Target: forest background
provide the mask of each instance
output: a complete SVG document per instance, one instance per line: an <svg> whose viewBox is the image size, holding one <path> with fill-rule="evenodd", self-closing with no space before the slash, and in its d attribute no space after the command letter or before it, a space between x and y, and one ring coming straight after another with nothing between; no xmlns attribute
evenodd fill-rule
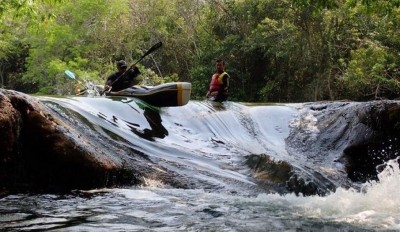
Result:
<svg viewBox="0 0 400 232"><path fill-rule="evenodd" d="M68 69L77 74L80 78L103 84L106 77L115 70L115 61L122 59L133 62L155 43L162 41L164 46L139 63L145 85L153 85L173 81L187 81L192 83L192 99L204 99L211 76L215 69L214 62L218 57L227 61L227 70L230 75L230 100L248 102L297 102L346 99L351 100L398 99L400 92L400 0L202 0L1 0L0 8L0 87L28 93L51 94L72 94L78 83L66 77L64 71Z"/></svg>

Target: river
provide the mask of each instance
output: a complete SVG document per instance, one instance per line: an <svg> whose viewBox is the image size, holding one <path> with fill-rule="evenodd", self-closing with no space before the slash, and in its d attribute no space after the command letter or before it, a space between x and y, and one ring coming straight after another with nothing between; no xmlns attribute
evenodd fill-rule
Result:
<svg viewBox="0 0 400 232"><path fill-rule="evenodd" d="M5 231L300 231L400 231L400 188L399 167L397 159L387 161L385 168L381 168L377 180L371 180L365 183L350 181L344 172L341 164L335 161L343 151L337 150L328 153L305 150L297 142L319 136L318 117L306 104L266 104L262 105L228 102L223 106L214 106L202 101L191 101L187 106L154 109L135 99L94 97L67 97L63 98L39 97L43 102L68 123L90 124L90 133L106 136L125 146L131 147L169 171L177 174L178 181L192 180L194 184L189 188L177 188L164 183L163 179L156 176L146 179L143 185L107 189L75 190L67 194L17 194L0 196L0 228ZM316 194L306 194L289 188L280 182L268 181L271 174L248 163L255 158L266 157L274 164L284 162L290 165L293 173L313 183ZM278 179L286 174L276 174Z"/></svg>

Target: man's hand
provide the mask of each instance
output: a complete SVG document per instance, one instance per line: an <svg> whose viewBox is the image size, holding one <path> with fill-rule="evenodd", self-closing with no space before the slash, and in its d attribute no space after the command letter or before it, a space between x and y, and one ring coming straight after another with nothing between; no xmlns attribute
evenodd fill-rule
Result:
<svg viewBox="0 0 400 232"><path fill-rule="evenodd" d="M107 85L105 85L104 90L104 92L108 92L111 91L111 86Z"/></svg>
<svg viewBox="0 0 400 232"><path fill-rule="evenodd" d="M218 91L209 92L209 90L206 95L206 98L213 97L217 96L218 95Z"/></svg>
<svg viewBox="0 0 400 232"><path fill-rule="evenodd" d="M217 96L218 95L218 91L214 91L209 94L212 96Z"/></svg>

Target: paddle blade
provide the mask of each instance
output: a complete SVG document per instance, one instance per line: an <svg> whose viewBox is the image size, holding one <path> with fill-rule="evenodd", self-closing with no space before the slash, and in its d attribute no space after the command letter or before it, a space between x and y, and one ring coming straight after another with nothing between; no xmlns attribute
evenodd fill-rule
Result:
<svg viewBox="0 0 400 232"><path fill-rule="evenodd" d="M143 56L143 57L146 56L154 51L158 49L162 46L162 42L161 41L151 47Z"/></svg>
<svg viewBox="0 0 400 232"><path fill-rule="evenodd" d="M65 74L72 79L76 80L75 74L69 70L65 70Z"/></svg>
<svg viewBox="0 0 400 232"><path fill-rule="evenodd" d="M148 55L158 49L162 46L162 42L161 41L159 42L154 45L139 59L134 63L135 65Z"/></svg>

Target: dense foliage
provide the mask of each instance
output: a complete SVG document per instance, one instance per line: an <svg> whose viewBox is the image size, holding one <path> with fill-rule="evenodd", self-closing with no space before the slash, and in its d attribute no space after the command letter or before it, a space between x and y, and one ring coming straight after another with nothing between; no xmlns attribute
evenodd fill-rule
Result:
<svg viewBox="0 0 400 232"><path fill-rule="evenodd" d="M80 76L102 84L107 75L115 69L115 61L121 59L133 62L157 41L162 41L165 46L141 62L139 66L143 73L145 84L151 85L169 81L190 81L193 85L193 98L203 99L217 58L224 58L227 62L227 70L231 77L230 99L234 101L267 102L292 102L345 99L368 100L385 98L394 99L400 95L400 0L343 0L339 1L303 0L95 0L3 0L0 4L0 87L31 93L58 94L70 94L78 84L65 76L64 70L68 69Z"/></svg>

